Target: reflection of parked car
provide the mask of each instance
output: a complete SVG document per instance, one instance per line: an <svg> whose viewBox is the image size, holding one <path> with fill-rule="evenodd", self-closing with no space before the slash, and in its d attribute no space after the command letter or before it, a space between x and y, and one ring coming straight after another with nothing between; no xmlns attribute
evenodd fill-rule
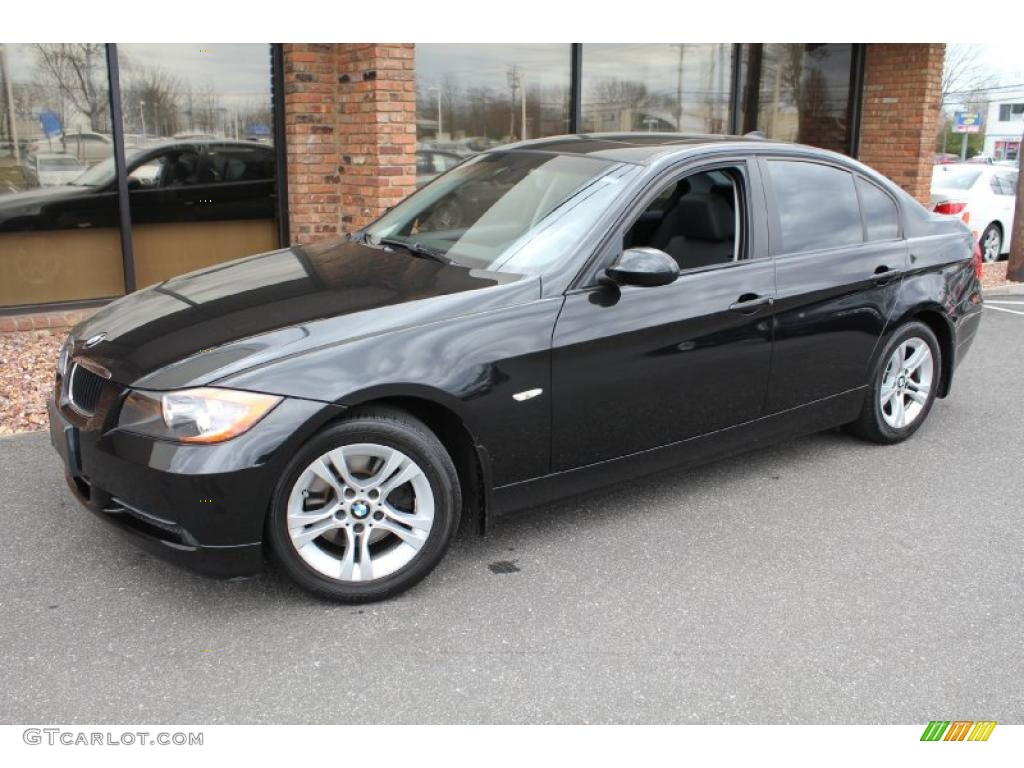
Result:
<svg viewBox="0 0 1024 768"><path fill-rule="evenodd" d="M933 171L931 191L931 209L937 213L959 217L968 224L980 242L983 260L992 263L1008 252L1013 221L1018 172L1003 165L961 164L936 166Z"/></svg>
<svg viewBox="0 0 1024 768"><path fill-rule="evenodd" d="M272 148L251 142L220 140L208 142L176 142L126 153L132 224L174 221L201 221L272 218L274 214L274 160ZM42 230L116 226L116 185L113 157L79 175L71 185L16 193L0 197L0 231Z"/></svg>
<svg viewBox="0 0 1024 768"><path fill-rule="evenodd" d="M421 149L416 151L417 171L417 187L421 187L443 173L459 164L465 158L453 153L428 149Z"/></svg>
<svg viewBox="0 0 1024 768"><path fill-rule="evenodd" d="M26 184L31 187L49 187L65 185L70 183L80 176L85 170L85 166L74 157L66 154L48 153L31 154L26 157L24 167L24 172Z"/></svg>
<svg viewBox="0 0 1024 768"><path fill-rule="evenodd" d="M97 132L83 131L82 132L66 133L61 136L38 140L29 145L32 153L55 152L62 152L70 155L88 165L101 161L111 156L113 152L113 146L112 139L108 136Z"/></svg>

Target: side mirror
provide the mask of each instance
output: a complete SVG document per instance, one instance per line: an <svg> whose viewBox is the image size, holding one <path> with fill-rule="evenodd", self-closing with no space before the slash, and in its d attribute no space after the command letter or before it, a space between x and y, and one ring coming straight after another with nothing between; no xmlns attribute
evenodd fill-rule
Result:
<svg viewBox="0 0 1024 768"><path fill-rule="evenodd" d="M652 286L666 285L674 281L680 273L678 263L665 252L655 248L645 247L625 249L616 262L605 271L605 275L619 285Z"/></svg>
<svg viewBox="0 0 1024 768"><path fill-rule="evenodd" d="M140 189L144 186L142 181L140 179L133 177L129 177L127 180L127 189L131 191Z"/></svg>

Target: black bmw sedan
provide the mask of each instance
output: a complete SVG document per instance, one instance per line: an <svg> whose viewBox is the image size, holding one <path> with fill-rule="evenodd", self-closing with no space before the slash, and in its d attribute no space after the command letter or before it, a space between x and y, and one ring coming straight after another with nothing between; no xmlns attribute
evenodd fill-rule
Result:
<svg viewBox="0 0 1024 768"><path fill-rule="evenodd" d="M771 441L843 425L862 438L884 444L905 440L921 427L936 399L945 397L978 328L982 305L977 247L961 222L929 213L893 183L851 158L807 147L749 138L646 134L572 136L532 141L484 152L436 179L371 225L338 241L262 254L168 280L113 302L74 329L60 352L50 416L52 441L65 463L70 488L86 507L150 548L211 574L254 573L269 555L296 583L320 595L347 601L376 600L396 594L424 578L441 560L462 519L482 531L503 513L670 467L690 467Z"/></svg>

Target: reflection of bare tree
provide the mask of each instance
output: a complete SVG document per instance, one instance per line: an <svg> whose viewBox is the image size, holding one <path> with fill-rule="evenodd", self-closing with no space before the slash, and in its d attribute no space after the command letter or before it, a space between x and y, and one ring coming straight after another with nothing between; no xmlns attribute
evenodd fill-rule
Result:
<svg viewBox="0 0 1024 768"><path fill-rule="evenodd" d="M597 104L622 106L635 111L647 101L648 93L647 86L642 82L631 80L624 80L613 78L597 82L593 87L594 100Z"/></svg>
<svg viewBox="0 0 1024 768"><path fill-rule="evenodd" d="M58 44L34 44L40 73L48 82L53 84L74 108L89 120L90 128L95 131L103 130L108 122L108 95L106 83L105 51L103 44L62 43Z"/></svg>
<svg viewBox="0 0 1024 768"><path fill-rule="evenodd" d="M201 86L196 91L190 91L188 97L190 121L190 128L199 131L213 133L218 128L221 109L220 96L212 84L208 83Z"/></svg>
<svg viewBox="0 0 1024 768"><path fill-rule="evenodd" d="M630 130L634 128L644 128L640 123L641 108L649 106L650 99L646 84L640 81L609 78L595 83L592 89L592 109L602 129L606 128ZM626 124L622 125L624 115ZM612 125L608 124L611 119Z"/></svg>
<svg viewBox="0 0 1024 768"><path fill-rule="evenodd" d="M140 129L145 126L148 133L160 136L170 136L179 130L180 93L183 89L180 80L158 67L134 67L126 70L128 74L123 100L126 124L138 124Z"/></svg>

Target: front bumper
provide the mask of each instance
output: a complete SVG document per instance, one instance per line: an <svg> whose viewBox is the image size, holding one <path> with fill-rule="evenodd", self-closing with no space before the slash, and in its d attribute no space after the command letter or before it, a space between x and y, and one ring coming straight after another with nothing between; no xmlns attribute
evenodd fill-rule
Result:
<svg viewBox="0 0 1024 768"><path fill-rule="evenodd" d="M76 423L74 415L65 413L52 399L48 404L51 441L64 462L67 485L81 504L155 555L206 574L221 577L247 576L263 569L263 525L276 483L295 447L330 416L331 407L310 401L286 399L249 432L219 445L184 445L153 440L115 429Z"/></svg>

